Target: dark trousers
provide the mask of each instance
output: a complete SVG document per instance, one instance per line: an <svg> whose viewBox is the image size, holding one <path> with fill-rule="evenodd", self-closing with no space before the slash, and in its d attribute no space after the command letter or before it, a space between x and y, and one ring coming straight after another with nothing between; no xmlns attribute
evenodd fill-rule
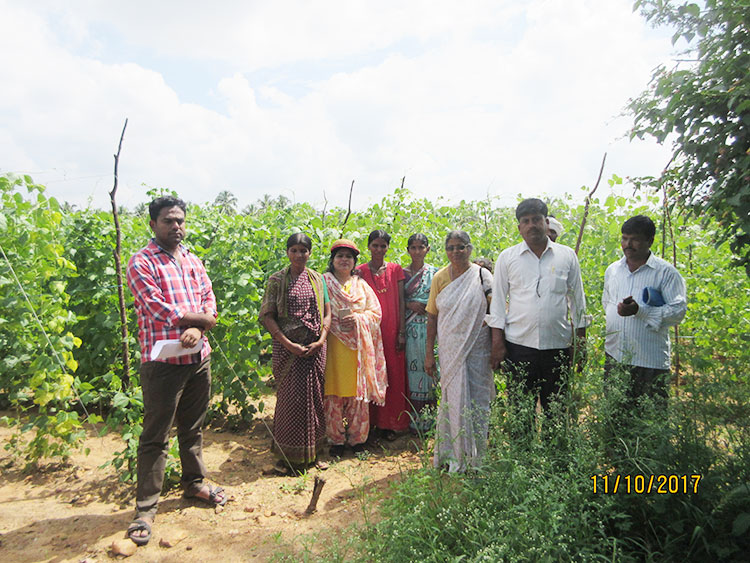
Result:
<svg viewBox="0 0 750 563"><path fill-rule="evenodd" d="M620 363L612 357L607 354L605 358L605 382L619 373L629 375L630 380L626 387L626 396L629 403L633 406L640 396L646 396L657 399L668 399L668 390L669 380L671 376L670 370L647 368Z"/></svg>
<svg viewBox="0 0 750 563"><path fill-rule="evenodd" d="M206 415L210 394L211 380L210 356L199 363L184 365L176 365L159 362L143 362L140 369L144 406L143 430L139 440L137 466L136 512L138 516L155 516L163 482L168 450L169 436L172 426L176 422L182 473L182 483L185 488L193 483L200 483L206 475L206 469L202 457L202 426Z"/></svg>
<svg viewBox="0 0 750 563"><path fill-rule="evenodd" d="M506 341L507 355L506 359L511 381L535 397L538 393L543 411L547 412L550 401L552 397L561 393L565 385L565 376L570 366L571 348L543 350L527 347Z"/></svg>

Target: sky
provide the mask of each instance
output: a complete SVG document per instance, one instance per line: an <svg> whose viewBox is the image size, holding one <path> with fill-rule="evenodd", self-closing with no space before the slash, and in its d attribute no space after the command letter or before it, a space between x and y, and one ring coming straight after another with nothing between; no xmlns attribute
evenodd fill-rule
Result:
<svg viewBox="0 0 750 563"><path fill-rule="evenodd" d="M85 0L0 0L0 174L28 174L52 196L76 205L107 208L113 183L113 159L124 123L128 119L119 164L118 204L130 207L147 200L150 188L170 188L192 203L211 201L224 189L233 192L242 207L268 194L328 207L346 207L351 181L355 180L353 202L355 209L377 202L402 182L417 196L452 200L494 198L511 205L517 197L584 196L581 186L594 186L604 152L608 152L605 176L657 175L670 159L666 148L649 141L628 141L629 117L622 115L627 102L646 88L655 66L670 63L674 55L668 31L653 30L632 7L632 0L340 1L163 0L116 2Z"/></svg>

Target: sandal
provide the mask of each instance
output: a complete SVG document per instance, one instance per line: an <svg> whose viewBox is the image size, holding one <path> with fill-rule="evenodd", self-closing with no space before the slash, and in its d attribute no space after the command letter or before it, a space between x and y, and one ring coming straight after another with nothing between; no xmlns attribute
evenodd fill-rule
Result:
<svg viewBox="0 0 750 563"><path fill-rule="evenodd" d="M387 429L388 430L384 429L385 430L381 430L381 437L387 441L391 442L396 440L399 438L399 434L393 430Z"/></svg>
<svg viewBox="0 0 750 563"><path fill-rule="evenodd" d="M183 498L188 499L195 499L214 506L224 506L228 500L223 488L219 486L214 487L209 483L198 483L196 484L192 484L183 494ZM204 485L208 490L208 497L204 498L199 496L200 493L205 490ZM188 491L194 491L190 495Z"/></svg>
<svg viewBox="0 0 750 563"><path fill-rule="evenodd" d="M131 522L127 529L127 537L138 546L142 546L147 544L151 538L152 533L151 530L151 525L148 521L141 518L137 518ZM139 532L141 531L145 531L147 535L134 535L135 532Z"/></svg>
<svg viewBox="0 0 750 563"><path fill-rule="evenodd" d="M345 448L343 444L339 445L338 444L336 445L332 445L329 450L329 454L332 458L336 457L340 458L344 456Z"/></svg>

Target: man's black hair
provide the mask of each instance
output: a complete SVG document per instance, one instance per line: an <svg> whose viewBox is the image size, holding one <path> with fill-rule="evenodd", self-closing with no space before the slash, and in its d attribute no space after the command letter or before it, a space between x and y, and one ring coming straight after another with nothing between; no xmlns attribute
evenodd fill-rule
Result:
<svg viewBox="0 0 750 563"><path fill-rule="evenodd" d="M518 221L520 221L521 217L528 215L535 215L540 214L547 218L548 212L548 208L545 202L536 198L529 198L524 200L517 206L515 214Z"/></svg>
<svg viewBox="0 0 750 563"><path fill-rule="evenodd" d="M172 196L163 196L155 199L149 204L149 213L151 220L156 221L162 209L178 206L185 214L187 209L186 203L182 199Z"/></svg>
<svg viewBox="0 0 750 563"><path fill-rule="evenodd" d="M621 234L636 235L643 235L648 239L652 239L655 237L656 229L654 222L647 216L641 215L637 215L630 218L623 223L621 230Z"/></svg>

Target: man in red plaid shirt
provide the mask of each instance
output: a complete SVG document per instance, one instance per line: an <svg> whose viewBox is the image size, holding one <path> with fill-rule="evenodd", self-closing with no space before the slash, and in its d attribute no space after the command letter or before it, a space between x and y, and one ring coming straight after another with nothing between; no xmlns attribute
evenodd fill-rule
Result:
<svg viewBox="0 0 750 563"><path fill-rule="evenodd" d="M211 282L201 261L184 246L186 204L176 197L159 197L149 204L150 224L154 237L147 246L132 256L127 269L127 283L134 296L139 328L139 340L142 354L140 371L144 405L143 429L138 446L136 507L135 519L128 528L128 537L138 545L145 545L149 540L164 476L171 427L176 421L182 471L182 484L187 498L195 498L213 505L226 503L226 496L222 488L205 483L206 469L202 457L202 428L211 394L210 347L204 333L215 326L217 311ZM200 348L196 353L152 359L152 351L157 341L178 339L183 349Z"/></svg>

